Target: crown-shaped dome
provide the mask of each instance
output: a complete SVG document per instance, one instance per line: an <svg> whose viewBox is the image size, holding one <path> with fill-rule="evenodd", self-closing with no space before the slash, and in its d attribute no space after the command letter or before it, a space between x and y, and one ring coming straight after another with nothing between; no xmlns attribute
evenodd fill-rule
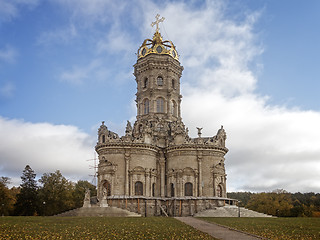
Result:
<svg viewBox="0 0 320 240"><path fill-rule="evenodd" d="M174 45L170 40L163 41L162 37L159 31L159 26L158 26L160 22L163 22L164 18L159 19L159 13L156 17L157 20L150 25L152 26L157 25L155 34L154 35L152 40L150 39L145 39L144 41L138 50L137 57L138 55L138 59L142 58L150 54L170 55L172 57L177 60L179 60L179 57Z"/></svg>
<svg viewBox="0 0 320 240"><path fill-rule="evenodd" d="M161 35L157 30L154 35L152 40L150 39L145 39L144 41L138 50L138 59L142 58L150 54L170 55L172 57L177 60L179 60L179 57L174 45L170 40L163 41Z"/></svg>

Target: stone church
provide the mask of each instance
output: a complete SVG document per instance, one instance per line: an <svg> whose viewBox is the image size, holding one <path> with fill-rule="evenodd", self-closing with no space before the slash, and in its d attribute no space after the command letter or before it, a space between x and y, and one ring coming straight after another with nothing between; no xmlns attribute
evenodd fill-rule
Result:
<svg viewBox="0 0 320 240"><path fill-rule="evenodd" d="M136 120L132 125L128 120L124 136L120 137L117 133L110 131L103 121L98 131L98 141L95 149L99 157L97 195L98 201L108 199L110 205L112 199L139 199L146 202L143 206L146 214L157 215L152 209L158 202L161 208L161 202L172 199L180 199L180 211L184 210L182 204L186 205L185 215L190 215L192 210L189 203L185 202L186 199L200 200L196 204L205 206L203 200L210 201L210 206L218 205L227 200L226 189L225 155L229 150L225 147L226 133L222 126L213 137L203 137L201 133L202 128L198 128L198 137L192 139L188 133L188 129L184 124L181 117L181 103L180 84L183 68L179 61L179 57L175 45L169 40L164 40L159 31L159 23L165 19L156 15L156 20L152 25L156 25L156 30L152 39L145 39L137 51L137 61L134 67L134 74L137 85L136 99L137 113ZM135 205L134 211L140 211L139 200L137 206ZM128 208L126 200L125 208Z"/></svg>

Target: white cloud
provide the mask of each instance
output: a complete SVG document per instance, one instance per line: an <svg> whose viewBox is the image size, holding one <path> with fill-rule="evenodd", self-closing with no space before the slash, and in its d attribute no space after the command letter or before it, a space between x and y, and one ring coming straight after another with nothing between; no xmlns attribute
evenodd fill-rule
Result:
<svg viewBox="0 0 320 240"><path fill-rule="evenodd" d="M13 119L7 119L0 116L0 167L1 175L12 177L12 182L25 167L28 163L39 177L46 172L53 172L58 169L67 177L75 180L84 179L89 179L88 174L90 174L89 166L91 163L85 160L93 158L93 149L94 139L74 126L59 125L55 125L47 123L32 123L21 120ZM20 184L13 181L14 185Z"/></svg>
<svg viewBox="0 0 320 240"><path fill-rule="evenodd" d="M246 190L263 191L281 188L291 191L320 191L320 177L318 173L320 168L319 157L320 131L317 126L320 120L320 113L311 111L293 110L278 106L270 106L266 99L253 95L244 95L234 98L226 98L219 93L211 94L209 88L206 92L194 90L194 94L186 95L183 104L184 121L190 128L195 136L195 126L203 127L206 135L214 135L221 124L223 124L228 134L227 145L230 151L226 156L226 162L228 177L228 184L231 190Z"/></svg>
<svg viewBox="0 0 320 240"><path fill-rule="evenodd" d="M10 46L7 46L1 49L0 50L0 62L3 61L1 62L13 63L16 59L16 58L18 55L17 50Z"/></svg>
<svg viewBox="0 0 320 240"><path fill-rule="evenodd" d="M263 47L258 43L259 35L254 33L254 24L258 20L260 13L256 12L244 15L243 20L237 22L228 18L225 14L224 10L227 6L220 1L206 2L206 7L194 9L183 3L169 3L162 9L156 9L148 12L144 19L148 24L157 10L166 18L165 29L168 33L181 54L181 61L185 68L181 81L183 94L182 111L182 116L192 135L196 135L195 127L203 127L203 135L214 136L220 125L224 125L228 135L227 146L230 150L226 157L229 190L241 190L264 191L282 188L291 191L320 191L320 177L318 173L320 168L320 141L318 124L320 120L320 113L313 111L305 111L298 109L290 109L285 106L269 105L267 96L260 96L255 93L257 80L256 71L261 70L261 63L256 63L256 68L252 70L252 65L263 52ZM149 9L155 6L151 4Z"/></svg>

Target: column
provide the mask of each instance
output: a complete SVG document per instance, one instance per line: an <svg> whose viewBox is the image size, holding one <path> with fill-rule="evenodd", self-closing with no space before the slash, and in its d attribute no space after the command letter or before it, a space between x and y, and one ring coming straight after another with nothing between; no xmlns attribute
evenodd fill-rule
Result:
<svg viewBox="0 0 320 240"><path fill-rule="evenodd" d="M129 167L130 155L129 153L125 153L125 187L124 185L125 189L125 195L127 195L128 197L129 193Z"/></svg>
<svg viewBox="0 0 320 240"><path fill-rule="evenodd" d="M223 182L224 188L224 196L226 199L227 195L226 184L226 174L224 178L224 184Z"/></svg>
<svg viewBox="0 0 320 240"><path fill-rule="evenodd" d="M148 187L149 189L149 169L146 169L145 172L145 181L144 192L144 196L149 196Z"/></svg>
<svg viewBox="0 0 320 240"><path fill-rule="evenodd" d="M130 173L129 174L130 184L130 188L129 193L130 191L130 196L133 196L134 195L133 190L134 189L133 182L133 176L132 172Z"/></svg>
<svg viewBox="0 0 320 240"><path fill-rule="evenodd" d="M185 179L181 178L181 183L180 181L181 186L180 193L181 195L179 196L185 196L184 193L185 191L184 186L185 188L184 184L184 180Z"/></svg>
<svg viewBox="0 0 320 240"><path fill-rule="evenodd" d="M180 182L181 180L179 175L177 173L176 177L176 181L175 192L175 197L180 197L181 196L180 193L180 187L181 189Z"/></svg>
<svg viewBox="0 0 320 240"><path fill-rule="evenodd" d="M215 185L216 181L216 175L217 174L213 173L213 196L215 197L217 195L216 190L216 183Z"/></svg>
<svg viewBox="0 0 320 240"><path fill-rule="evenodd" d="M149 188L151 198L152 196L152 187L154 181L155 183L154 178L152 175L152 171L150 169L150 185Z"/></svg>
<svg viewBox="0 0 320 240"><path fill-rule="evenodd" d="M198 193L199 195L198 190L198 185L199 187L198 178L198 173L196 173L195 176L194 181L195 179L194 191L194 195L192 195L196 197L199 196Z"/></svg>
<svg viewBox="0 0 320 240"><path fill-rule="evenodd" d="M114 173L112 173L111 178L111 196L115 195L114 192Z"/></svg>
<svg viewBox="0 0 320 240"><path fill-rule="evenodd" d="M179 118L181 117L181 107L180 109L181 104L181 100L182 96L180 95L179 96L177 109L178 108L177 110L179 112L177 113Z"/></svg>
<svg viewBox="0 0 320 240"><path fill-rule="evenodd" d="M102 188L101 187L102 183L101 185L100 175L98 171L97 189L97 196L98 200L101 200L102 191L101 190Z"/></svg>
<svg viewBox="0 0 320 240"><path fill-rule="evenodd" d="M167 107L167 111L166 112L168 116L172 116L171 113L171 107L170 109L171 101L171 94L168 93L167 96L167 105L166 103Z"/></svg>
<svg viewBox="0 0 320 240"><path fill-rule="evenodd" d="M162 197L165 197L165 161L163 153L161 153L160 160L159 159L160 169L160 174L161 182L160 180L161 186L160 188L161 190L160 196Z"/></svg>
<svg viewBox="0 0 320 240"><path fill-rule="evenodd" d="M198 159L198 183L199 189L198 187L199 191L198 192L200 198L202 195L202 184L203 186L202 177L202 165L201 167L202 161L202 152L198 152L197 161Z"/></svg>

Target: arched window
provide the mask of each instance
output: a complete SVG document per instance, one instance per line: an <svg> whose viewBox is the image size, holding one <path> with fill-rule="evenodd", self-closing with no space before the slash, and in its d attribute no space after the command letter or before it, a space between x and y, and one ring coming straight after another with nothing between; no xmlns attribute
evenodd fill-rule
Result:
<svg viewBox="0 0 320 240"><path fill-rule="evenodd" d="M174 116L178 115L177 114L176 104L174 100L172 100L171 103L171 114Z"/></svg>
<svg viewBox="0 0 320 240"><path fill-rule="evenodd" d="M157 81L157 85L159 86L163 86L163 78L160 76L158 76Z"/></svg>
<svg viewBox="0 0 320 240"><path fill-rule="evenodd" d="M174 185L172 182L170 185L171 193L171 197L174 197Z"/></svg>
<svg viewBox="0 0 320 240"><path fill-rule="evenodd" d="M148 86L148 78L145 78L143 84L143 88L147 88Z"/></svg>
<svg viewBox="0 0 320 240"><path fill-rule="evenodd" d="M102 143L105 143L105 135L102 135Z"/></svg>
<svg viewBox="0 0 320 240"><path fill-rule="evenodd" d="M135 195L143 195L143 183L141 181L137 181L135 184Z"/></svg>
<svg viewBox="0 0 320 240"><path fill-rule="evenodd" d="M103 189L104 187L103 192L105 194L107 195L105 196L111 196L111 186L109 182L107 181L105 181L103 185Z"/></svg>
<svg viewBox="0 0 320 240"><path fill-rule="evenodd" d="M185 183L185 196L193 196L193 184L189 182Z"/></svg>
<svg viewBox="0 0 320 240"><path fill-rule="evenodd" d="M143 103L144 113L144 114L148 114L149 112L149 100L147 99L145 99Z"/></svg>
<svg viewBox="0 0 320 240"><path fill-rule="evenodd" d="M175 89L176 89L175 85L175 81L176 80L172 79L172 88Z"/></svg>
<svg viewBox="0 0 320 240"><path fill-rule="evenodd" d="M157 103L157 112L160 113L164 113L164 100L162 98L158 98L156 101Z"/></svg>

